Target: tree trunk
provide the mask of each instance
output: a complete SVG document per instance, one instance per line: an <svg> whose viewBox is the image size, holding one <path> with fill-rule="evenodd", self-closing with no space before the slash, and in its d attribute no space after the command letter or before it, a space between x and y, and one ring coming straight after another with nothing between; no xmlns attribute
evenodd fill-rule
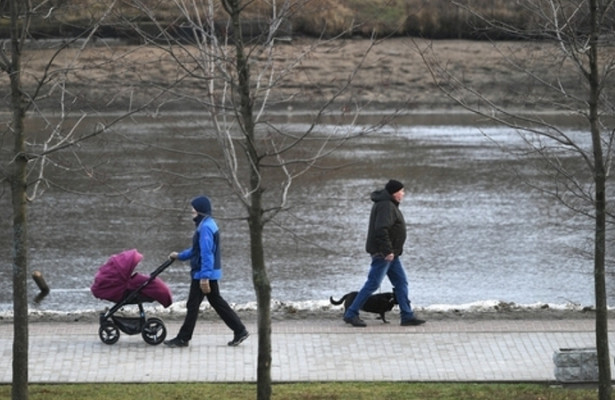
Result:
<svg viewBox="0 0 615 400"><path fill-rule="evenodd" d="M224 0L223 5L230 17L233 26L232 37L236 52L236 66L238 78L237 91L240 103L239 112L240 124L245 140L245 153L249 163L250 197L248 209L249 219L250 241L253 282L257 298L258 328L257 388L257 400L269 400L272 394L271 369L271 313L270 309L271 297L271 285L267 274L264 255L263 236L264 225L263 214L260 160L256 146L255 135L255 127L251 94L251 82L248 58L246 57L241 28L241 3L237 0Z"/></svg>
<svg viewBox="0 0 615 400"><path fill-rule="evenodd" d="M608 336L608 320L607 297L605 277L606 231L606 175L600 131L599 119L600 77L598 69L598 45L600 25L598 19L598 7L597 0L590 0L591 30L589 58L589 83L590 87L589 100L589 118L592 140L594 159L595 207L595 239L594 262L594 277L596 312L595 331L599 371L599 400L610 400L612 391L611 384L611 375Z"/></svg>
<svg viewBox="0 0 615 400"><path fill-rule="evenodd" d="M271 314L270 310L271 296L271 287L264 260L262 210L260 206L262 197L259 190L252 197L250 214L250 240L253 282L256 294L258 317L257 321L258 329L257 387L257 400L269 400L272 394L271 365L272 360L271 353L272 346L271 341Z"/></svg>
<svg viewBox="0 0 615 400"><path fill-rule="evenodd" d="M596 217L595 226L595 236L594 279L596 308L595 327L596 348L597 348L599 372L599 398L602 400L611 400L611 374L608 335L608 319L607 298L605 276L605 234L606 230L605 213L606 208L604 167L597 164L595 174L596 195L595 206L595 213Z"/></svg>
<svg viewBox="0 0 615 400"><path fill-rule="evenodd" d="M17 400L28 400L28 345L29 341L28 326L27 266L27 213L25 184L26 180L26 161L23 150L24 143L23 134L23 115L16 105L13 114L14 154L16 155L10 175L13 216L13 303L14 311L13 366L13 376L12 399Z"/></svg>
<svg viewBox="0 0 615 400"><path fill-rule="evenodd" d="M24 101L21 80L21 58L20 31L19 26L21 2L17 0L11 0L9 5L11 17L11 60L6 72L9 74L11 95L12 118L11 129L13 136L13 160L10 166L9 176L11 192L13 217L13 294L14 318L12 400L28 400L28 348L29 344L28 321L27 275L27 214L26 177L27 160L25 152L24 124L25 114Z"/></svg>

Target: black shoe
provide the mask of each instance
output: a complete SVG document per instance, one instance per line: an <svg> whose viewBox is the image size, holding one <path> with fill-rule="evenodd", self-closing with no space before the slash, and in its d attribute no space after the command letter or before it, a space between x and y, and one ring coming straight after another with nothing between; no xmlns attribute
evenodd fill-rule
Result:
<svg viewBox="0 0 615 400"><path fill-rule="evenodd" d="M170 340L164 341L164 344L170 347L188 347L188 341L186 341L177 337L175 338Z"/></svg>
<svg viewBox="0 0 615 400"><path fill-rule="evenodd" d="M419 319L415 317L414 318L404 321L401 322L401 326L418 326L423 324L427 321Z"/></svg>
<svg viewBox="0 0 615 400"><path fill-rule="evenodd" d="M237 346L247 339L249 337L249 333L248 331L244 331L238 335L235 335L232 341L228 342L228 346Z"/></svg>
<svg viewBox="0 0 615 400"><path fill-rule="evenodd" d="M359 318L359 316L354 316L356 317L348 318L344 317L344 321L349 324L350 324L355 327L366 327L367 325L364 321Z"/></svg>

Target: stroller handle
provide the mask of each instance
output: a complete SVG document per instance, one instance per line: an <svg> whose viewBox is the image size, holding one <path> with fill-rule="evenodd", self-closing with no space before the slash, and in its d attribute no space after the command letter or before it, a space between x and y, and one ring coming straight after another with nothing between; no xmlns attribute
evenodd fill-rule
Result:
<svg viewBox="0 0 615 400"><path fill-rule="evenodd" d="M176 260L170 258L168 259L149 275L151 276L149 277L154 278L164 271L167 268Z"/></svg>

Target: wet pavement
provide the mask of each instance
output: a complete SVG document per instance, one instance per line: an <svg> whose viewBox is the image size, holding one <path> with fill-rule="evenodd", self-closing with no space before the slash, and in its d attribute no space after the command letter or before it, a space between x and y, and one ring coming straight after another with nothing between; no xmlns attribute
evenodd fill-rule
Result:
<svg viewBox="0 0 615 400"><path fill-rule="evenodd" d="M340 320L297 319L272 322L272 377L274 382L319 381L434 381L457 382L555 382L552 355L558 348L595 347L594 321L590 319L538 320L435 320L419 327L402 327L392 320L390 324L368 319L368 328L354 328ZM256 382L258 338L255 321L245 321L252 335L239 347L230 347L226 344L233 336L222 322L215 320L198 321L194 337L188 348L170 348L164 345L149 345L139 335L122 335L114 346L105 344L98 338L98 322L34 322L30 323L29 380L33 383L123 382ZM9 321L0 324L0 351L4 366L0 371L0 383L10 383L12 378L12 346L13 326ZM167 321L168 338L174 337L182 321Z"/></svg>

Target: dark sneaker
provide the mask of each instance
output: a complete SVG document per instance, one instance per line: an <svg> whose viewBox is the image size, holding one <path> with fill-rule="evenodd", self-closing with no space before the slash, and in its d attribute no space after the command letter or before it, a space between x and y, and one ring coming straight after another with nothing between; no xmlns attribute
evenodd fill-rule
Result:
<svg viewBox="0 0 615 400"><path fill-rule="evenodd" d="M177 337L175 338L170 340L164 341L164 344L170 347L188 347L188 341L186 341Z"/></svg>
<svg viewBox="0 0 615 400"><path fill-rule="evenodd" d="M344 321L349 324L350 324L355 327L366 327L367 325L364 321L359 318L359 316L354 316L356 317L348 318L344 317Z"/></svg>
<svg viewBox="0 0 615 400"><path fill-rule="evenodd" d="M228 342L228 346L237 346L247 339L249 336L249 332L247 331L243 331L241 334L237 335L235 335L232 341Z"/></svg>
<svg viewBox="0 0 615 400"><path fill-rule="evenodd" d="M418 326L423 324L427 321L419 319L415 317L409 320L403 321L401 322L401 326Z"/></svg>

